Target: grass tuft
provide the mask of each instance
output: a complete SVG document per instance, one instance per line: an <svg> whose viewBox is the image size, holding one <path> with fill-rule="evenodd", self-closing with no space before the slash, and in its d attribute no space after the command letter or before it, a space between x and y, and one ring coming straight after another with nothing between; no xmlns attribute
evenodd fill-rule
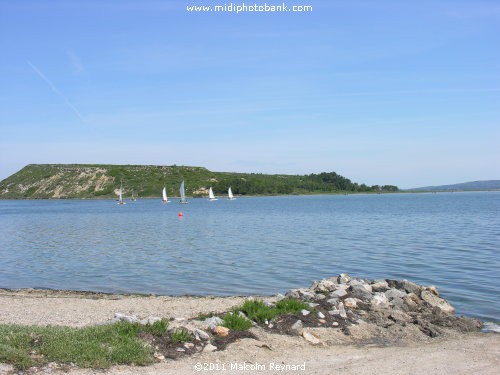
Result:
<svg viewBox="0 0 500 375"><path fill-rule="evenodd" d="M247 330L252 327L252 322L248 319L244 317L239 315L238 312L231 312L226 314L225 314L223 318L224 321L223 326L228 328L232 330L241 331Z"/></svg>
<svg viewBox="0 0 500 375"><path fill-rule="evenodd" d="M179 342L188 342L192 341L192 337L188 330L184 328L180 328L180 329L173 330L170 335L172 342L176 343Z"/></svg>
<svg viewBox="0 0 500 375"><path fill-rule="evenodd" d="M290 298L286 298L281 300L276 303L276 308L279 312L280 316L282 314L291 314L299 312L304 309L310 311L311 307L305 302L295 299Z"/></svg>
<svg viewBox="0 0 500 375"><path fill-rule="evenodd" d="M241 311L250 319L261 323L274 319L278 312L275 308L269 307L261 300L256 299L254 300L246 300L240 308L239 306L236 310Z"/></svg>
<svg viewBox="0 0 500 375"><path fill-rule="evenodd" d="M144 332L149 333L155 336L160 337L167 331L169 324L168 320L163 319L162 320L154 322L153 324L149 324L145 326L144 326L140 329Z"/></svg>
<svg viewBox="0 0 500 375"><path fill-rule="evenodd" d="M286 298L276 303L274 307L267 306L262 300L257 299L247 300L240 306L233 309L234 314L241 311L251 320L261 323L272 320L277 316L285 314L292 314L297 313L304 309L311 311L311 307L306 303L296 299Z"/></svg>

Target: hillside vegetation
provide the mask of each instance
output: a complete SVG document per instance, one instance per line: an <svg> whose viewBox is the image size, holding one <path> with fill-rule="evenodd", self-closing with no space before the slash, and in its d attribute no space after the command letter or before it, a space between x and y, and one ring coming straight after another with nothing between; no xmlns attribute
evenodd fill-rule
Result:
<svg viewBox="0 0 500 375"><path fill-rule="evenodd" d="M168 196L178 196L180 181L185 180L186 196L205 196L211 185L216 195L225 195L230 185L235 195L260 195L361 192L398 191L397 186L368 186L351 182L348 178L339 175L334 172L304 175L273 175L246 173L213 172L201 167L177 166L109 165L91 165L33 164L25 167L18 172L0 182L0 198L7 199L38 198L115 198L122 182L124 197L129 197L133 194L137 197L159 197L164 186L166 187Z"/></svg>

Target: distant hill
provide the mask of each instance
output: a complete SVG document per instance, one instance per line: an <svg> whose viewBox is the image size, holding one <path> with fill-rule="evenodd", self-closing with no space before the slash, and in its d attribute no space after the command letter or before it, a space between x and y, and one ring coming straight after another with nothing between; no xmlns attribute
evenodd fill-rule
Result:
<svg viewBox="0 0 500 375"><path fill-rule="evenodd" d="M378 186L369 186L352 182L348 179L333 172L304 175L273 175L246 173L213 172L203 167L181 166L126 165L50 164L31 164L0 182L0 199L47 198L59 199L68 198L115 198L122 182L125 197L129 197L133 194L137 197L160 197L163 186L166 186L168 197L178 196L180 181L185 180L187 196L206 196L211 185L216 194L225 195L230 185L234 194L241 195L265 195L352 192L366 192L397 191L398 187L390 185Z"/></svg>
<svg viewBox="0 0 500 375"><path fill-rule="evenodd" d="M487 190L500 189L500 180L486 180L482 181L475 181L448 185L434 186L430 186L410 189L408 190L428 191L451 190Z"/></svg>

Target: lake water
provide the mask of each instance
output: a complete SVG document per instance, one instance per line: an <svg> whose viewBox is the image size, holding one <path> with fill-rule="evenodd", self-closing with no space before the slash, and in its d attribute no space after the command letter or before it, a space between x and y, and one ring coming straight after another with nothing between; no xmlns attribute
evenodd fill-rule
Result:
<svg viewBox="0 0 500 375"><path fill-rule="evenodd" d="M110 292L151 293L166 295L222 295L273 294L297 287L309 286L312 281L346 272L359 277L407 279L426 285L435 284L444 296L450 300L459 313L500 322L500 192L460 193L262 197L241 198L231 201L224 199L209 203L206 199L192 199L187 206L174 202L164 205L157 199L144 199L121 206L110 200L62 200L0 201L0 288L45 288Z"/></svg>

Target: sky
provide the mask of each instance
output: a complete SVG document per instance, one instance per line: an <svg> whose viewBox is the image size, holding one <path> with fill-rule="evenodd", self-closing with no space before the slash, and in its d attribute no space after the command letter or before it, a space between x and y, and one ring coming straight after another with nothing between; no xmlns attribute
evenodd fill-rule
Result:
<svg viewBox="0 0 500 375"><path fill-rule="evenodd" d="M500 178L500 1L492 1L285 0L285 5L312 5L311 12L189 12L187 6L231 5L225 0L116 1L0 1L0 180L31 163L83 163L185 165L202 166L214 171L303 174L334 171L354 181L369 184L391 184L406 188ZM267 0L267 5L282 5L282 1ZM255 0L248 4L264 5L264 1ZM245 2L233 0L235 6Z"/></svg>

